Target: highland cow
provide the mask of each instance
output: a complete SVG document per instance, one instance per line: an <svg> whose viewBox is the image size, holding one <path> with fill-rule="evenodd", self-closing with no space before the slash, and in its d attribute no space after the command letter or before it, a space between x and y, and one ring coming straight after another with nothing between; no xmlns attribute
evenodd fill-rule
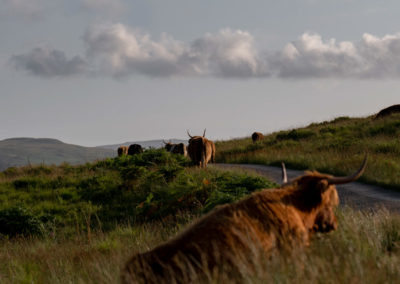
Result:
<svg viewBox="0 0 400 284"><path fill-rule="evenodd" d="M252 139L253 143L257 143L255 142L260 141L264 139L264 135L262 133L258 132L254 132L252 135Z"/></svg>
<svg viewBox="0 0 400 284"><path fill-rule="evenodd" d="M383 109L376 114L375 119L382 118L390 115L396 113L400 113L400 104L396 104L398 105L393 105L384 109Z"/></svg>
<svg viewBox="0 0 400 284"><path fill-rule="evenodd" d="M266 189L253 194L247 198L235 203L218 207L200 219L183 232L173 239L147 252L134 255L127 263L122 273L122 283L167 283L186 282L183 277L188 270L201 275L205 270L212 271L225 264L234 266L237 259L251 259L255 251L267 255L276 249L289 248L296 246L308 246L313 233L318 232L325 233L337 229L337 221L334 212L339 203L338 194L335 185L351 182L359 178L365 169L367 157L365 157L364 162L356 173L347 177L336 177L316 172L308 172L277 189ZM287 180L285 173L283 179Z"/></svg>
<svg viewBox="0 0 400 284"><path fill-rule="evenodd" d="M184 155L185 157L188 155L187 152L187 146L183 143L174 144L170 142L166 143L168 142L163 141L165 150L171 153Z"/></svg>
<svg viewBox="0 0 400 284"><path fill-rule="evenodd" d="M128 147L126 146L119 146L117 152L119 157L123 155L127 155L128 153Z"/></svg>
<svg viewBox="0 0 400 284"><path fill-rule="evenodd" d="M128 155L133 155L143 153L143 147L142 149L141 145L137 144L131 144L128 149Z"/></svg>
<svg viewBox="0 0 400 284"><path fill-rule="evenodd" d="M188 142L188 147L187 149L189 156L195 165L200 167L205 168L209 162L214 163L215 161L215 154L216 150L214 142L205 138L206 128L202 136L191 136L187 130L187 133L190 138Z"/></svg>

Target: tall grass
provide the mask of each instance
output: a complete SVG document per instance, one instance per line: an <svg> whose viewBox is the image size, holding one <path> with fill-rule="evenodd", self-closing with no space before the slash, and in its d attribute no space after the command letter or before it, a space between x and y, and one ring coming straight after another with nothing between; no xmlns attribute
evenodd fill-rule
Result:
<svg viewBox="0 0 400 284"><path fill-rule="evenodd" d="M384 209L371 214L354 211L348 207L338 212L339 224L338 230L327 235L315 235L309 248L298 248L288 252L277 252L268 257L260 255L255 251L251 261L253 266L245 266L242 260L236 260L236 268L233 274L231 266L210 273L204 281L208 283L375 283L396 283L400 277L400 216L390 214ZM141 225L118 227L108 232L95 231L89 240L85 234L66 239L61 237L40 239L34 238L24 238L13 240L1 240L0 245L0 283L115 283L119 281L120 270L132 253L147 251L174 236L192 221L192 216L182 216L182 223L153 222ZM187 277L195 278L194 274Z"/></svg>
<svg viewBox="0 0 400 284"><path fill-rule="evenodd" d="M368 183L375 184L400 190L400 114L384 118L375 120L371 117L363 118L355 118L341 117L329 122L315 123L303 128L282 131L266 135L264 140L255 144L248 138L217 142L217 161L224 163L252 163L270 165L279 165L283 160L289 168L298 169L315 169L323 172L340 175L351 173L359 166L366 152L370 156L366 171L360 180Z"/></svg>

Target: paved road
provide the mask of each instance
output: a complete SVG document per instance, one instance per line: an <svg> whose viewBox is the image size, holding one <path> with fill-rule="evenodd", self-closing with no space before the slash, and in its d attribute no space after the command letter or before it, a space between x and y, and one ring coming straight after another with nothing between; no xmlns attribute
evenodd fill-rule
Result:
<svg viewBox="0 0 400 284"><path fill-rule="evenodd" d="M347 205L356 209L369 210L373 211L384 206L390 211L400 213L400 192L394 191L371 185L355 182L342 185L337 185L341 205ZM216 164L216 166L224 169L235 168L250 169L280 184L281 182L281 168L268 166L248 164ZM289 180L303 174L303 171L291 170L287 169L287 175Z"/></svg>

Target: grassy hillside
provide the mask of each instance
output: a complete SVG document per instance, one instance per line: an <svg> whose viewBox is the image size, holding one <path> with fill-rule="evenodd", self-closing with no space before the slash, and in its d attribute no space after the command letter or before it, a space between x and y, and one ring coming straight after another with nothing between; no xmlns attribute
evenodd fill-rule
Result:
<svg viewBox="0 0 400 284"><path fill-rule="evenodd" d="M372 117L360 118L341 117L328 122L315 123L303 128L277 132L267 135L264 140L253 144L250 138L247 138L217 142L217 161L223 163L250 163L270 165L279 165L283 160L289 168L298 169L315 169L322 172L340 175L348 174L357 169L366 153L370 156L366 171L361 178L362 181L400 190L400 113L388 117L374 120Z"/></svg>
<svg viewBox="0 0 400 284"><path fill-rule="evenodd" d="M112 158L77 166L66 164L58 166L28 166L8 169L0 174L0 283L118 283L120 271L126 261L133 253L146 251L166 241L181 231L200 215L223 203L233 202L259 189L277 186L261 177L243 172L191 168L187 159L179 155L173 155L163 150L147 150L142 154L131 157ZM400 217L381 210L372 215L354 211L348 208L338 211L339 230L327 235L316 235L309 248L277 253L271 258L254 251L254 265L249 267L239 261L235 264L242 269L234 274L227 266L210 274L207 283L387 283L400 278Z"/></svg>
<svg viewBox="0 0 400 284"><path fill-rule="evenodd" d="M29 164L55 164L57 165L66 162L72 164L79 164L115 156L117 152L110 149L105 149L94 147L85 147L64 143L58 140L43 138L38 139L32 138L10 138L12 139L0 140L0 171L12 166L21 166Z"/></svg>
<svg viewBox="0 0 400 284"><path fill-rule="evenodd" d="M18 168L10 168L0 174L0 233L10 236L34 234L38 235L59 234L73 234L82 231L89 232L94 229L110 230L119 224L140 223L163 219L175 221L175 217L182 213L201 214L210 210L218 204L234 201L258 189L271 187L275 185L260 177L211 169L206 171L188 167L190 161L181 155L174 155L162 150L148 150L139 155L118 157L78 166L64 164L60 166L29 166Z"/></svg>

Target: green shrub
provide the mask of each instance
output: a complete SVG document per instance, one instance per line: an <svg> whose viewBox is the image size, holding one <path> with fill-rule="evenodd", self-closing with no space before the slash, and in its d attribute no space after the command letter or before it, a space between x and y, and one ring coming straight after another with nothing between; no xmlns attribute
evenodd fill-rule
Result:
<svg viewBox="0 0 400 284"><path fill-rule="evenodd" d="M0 234L2 234L11 237L20 236L18 235L27 236L38 236L42 235L43 231L43 224L38 217L33 214L33 213L22 207L13 207L1 210L0 211Z"/></svg>
<svg viewBox="0 0 400 284"><path fill-rule="evenodd" d="M315 136L316 134L314 131L306 129L293 129L293 130L286 132L281 132L276 135L276 139L279 140L289 140L287 139L297 140L306 139Z"/></svg>

